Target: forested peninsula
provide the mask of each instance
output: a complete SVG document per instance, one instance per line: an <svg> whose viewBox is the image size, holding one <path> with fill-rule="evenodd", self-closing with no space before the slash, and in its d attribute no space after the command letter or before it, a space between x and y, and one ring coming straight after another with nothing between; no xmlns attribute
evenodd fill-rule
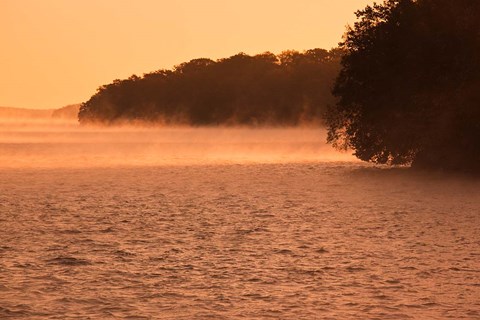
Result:
<svg viewBox="0 0 480 320"><path fill-rule="evenodd" d="M102 124L149 123L176 125L272 125L293 126L301 124L317 124L322 122L327 106L335 103L331 92L335 79L340 69L341 50L310 49L303 52L293 51L285 51L277 55L268 52L252 56L242 53L226 58L215 60L205 58L195 59L176 66L171 70L160 70L140 76L134 75L124 80L116 80L109 84L100 87L92 97L81 105L78 117L81 124L95 123Z"/></svg>
<svg viewBox="0 0 480 320"><path fill-rule="evenodd" d="M215 61L208 59L196 59L176 66L171 70L160 70L140 77L135 76L100 87L92 98L80 106L79 119L81 124L93 123L112 124L127 122L144 122L192 125L271 125L294 126L306 123L325 124L328 128L328 142L340 149L353 150L355 156L362 160L386 165L409 165L420 168L480 173L480 1L464 0L386 0L355 12L359 21L348 28L338 48L330 50L314 49L302 52L288 51L275 55L269 52L252 56L243 53Z"/></svg>

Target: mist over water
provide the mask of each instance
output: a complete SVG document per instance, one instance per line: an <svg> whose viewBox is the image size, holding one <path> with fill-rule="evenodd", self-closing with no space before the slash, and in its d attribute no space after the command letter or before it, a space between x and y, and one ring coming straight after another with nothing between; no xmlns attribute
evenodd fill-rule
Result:
<svg viewBox="0 0 480 320"><path fill-rule="evenodd" d="M266 163L324 161L354 161L353 156L335 151L325 143L326 137L326 129L312 128L259 128L255 129L238 127L230 128L155 127L135 126L109 127L81 126L75 121L37 119L32 121L8 119L0 122L0 145L2 149L0 156L0 166L13 167L84 167L146 165L166 165L224 163Z"/></svg>
<svg viewBox="0 0 480 320"><path fill-rule="evenodd" d="M63 120L0 120L0 319L96 319L113 318L148 319L480 319L480 181L471 178L376 167L356 161L352 156L335 151L325 144L325 130L310 128L147 128L133 127L111 128L79 127L75 122Z"/></svg>

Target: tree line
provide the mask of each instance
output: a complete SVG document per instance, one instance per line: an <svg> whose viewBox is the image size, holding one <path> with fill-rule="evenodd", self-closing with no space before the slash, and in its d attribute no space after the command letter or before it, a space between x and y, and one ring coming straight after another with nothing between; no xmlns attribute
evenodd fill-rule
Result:
<svg viewBox="0 0 480 320"><path fill-rule="evenodd" d="M329 141L338 147L352 149L357 157L363 160L383 164L413 165L413 167L460 171L480 171L480 0L388 0L381 4L375 4L357 12L358 21L347 32L343 42L340 46L345 54L341 63L342 67L333 91L338 100L328 112Z"/></svg>
<svg viewBox="0 0 480 320"><path fill-rule="evenodd" d="M285 51L277 55L268 52L252 56L242 53L230 57L217 60L202 58L179 64L171 70L160 70L145 74L141 77L134 75L124 80L116 80L109 84L100 87L92 97L81 105L78 117L81 124L94 123L112 124L130 122L146 122L170 124L201 125L277 125L295 126L304 123L317 123L321 122L328 105L334 103L331 89L340 68L341 50L312 49L303 52L293 51Z"/></svg>

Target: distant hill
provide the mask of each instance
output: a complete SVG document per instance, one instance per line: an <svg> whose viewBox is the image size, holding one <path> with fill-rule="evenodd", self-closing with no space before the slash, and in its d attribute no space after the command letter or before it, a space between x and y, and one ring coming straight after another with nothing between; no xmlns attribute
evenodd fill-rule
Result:
<svg viewBox="0 0 480 320"><path fill-rule="evenodd" d="M61 108L55 109L29 109L25 108L5 107L0 107L0 118L21 119L46 119L50 118L61 119L77 119L80 106L80 104L72 104Z"/></svg>
<svg viewBox="0 0 480 320"><path fill-rule="evenodd" d="M78 114L80 106L80 104L71 104L73 105L68 105L64 107L57 109L54 110L51 116L51 117L55 118L66 119L78 119Z"/></svg>
<svg viewBox="0 0 480 320"><path fill-rule="evenodd" d="M26 118L51 118L54 111L54 109L41 109L41 110L21 108L7 107L0 107L0 118L21 118L19 119Z"/></svg>

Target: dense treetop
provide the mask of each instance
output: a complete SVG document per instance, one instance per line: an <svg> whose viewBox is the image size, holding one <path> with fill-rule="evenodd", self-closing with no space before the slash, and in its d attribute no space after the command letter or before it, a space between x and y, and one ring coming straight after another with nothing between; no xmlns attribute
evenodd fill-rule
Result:
<svg viewBox="0 0 480 320"><path fill-rule="evenodd" d="M327 106L333 102L331 91L335 77L338 73L341 53L337 48L330 51L320 49L312 49L304 52L286 51L277 55L268 52L252 56L243 53L215 61L203 58L189 61L176 66L171 70L161 70L143 75L143 77L133 76L125 80L116 80L110 84L101 86L91 98L80 106L79 119L82 124L96 122L111 124L122 122L160 122L168 124L215 125L243 124L248 125L297 125L304 122L320 122Z"/></svg>
<svg viewBox="0 0 480 320"><path fill-rule="evenodd" d="M381 4L375 4L357 12L358 22L348 30L341 47L345 53L341 63L342 67L334 89L334 94L340 99L328 113L329 141L339 147L352 148L358 158L376 163L399 164L409 164L420 167L478 171L480 167L480 0L389 0Z"/></svg>

